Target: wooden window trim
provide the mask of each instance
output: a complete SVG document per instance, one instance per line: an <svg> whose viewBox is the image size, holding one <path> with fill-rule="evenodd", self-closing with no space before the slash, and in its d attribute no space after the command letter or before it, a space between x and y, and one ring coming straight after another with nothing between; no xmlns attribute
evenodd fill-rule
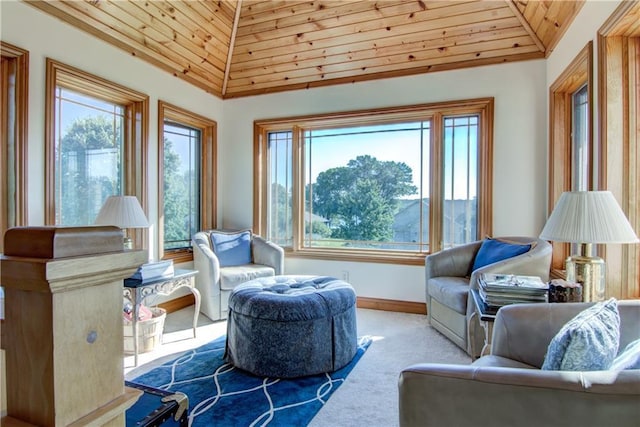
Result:
<svg viewBox="0 0 640 427"><path fill-rule="evenodd" d="M640 128L638 116L640 115L640 58L640 28L636 24L640 15L640 1L628 1L621 3L598 31L598 106L599 138L601 146L601 156L599 160L599 189L608 190L613 193L637 234L640 234ZM607 261L607 281L606 296L624 299L640 297L640 244L628 245L602 245L598 253Z"/></svg>
<svg viewBox="0 0 640 427"><path fill-rule="evenodd" d="M572 172L571 161L572 157L571 148L571 94L587 83L589 105L587 118L589 125L588 139L590 168L588 172L590 189L593 189L594 171L595 166L593 160L598 157L594 151L592 131L593 117L593 43L589 42L578 54L551 86L549 90L549 168L548 213L550 214L562 193L571 190L571 180ZM552 241L553 248L552 269L563 270L565 261L570 253L570 244Z"/></svg>
<svg viewBox="0 0 640 427"><path fill-rule="evenodd" d="M28 220L27 186L28 184L27 169L28 116L29 68L29 52L16 46L0 41L0 54L2 58L1 72L2 78L0 82L2 86L0 104L0 127L3 131L0 135L0 170L6 171L5 165L9 161L13 162L15 170L15 200L14 223L9 223L7 202L9 197L7 185L7 181L3 175L0 187L0 235L9 227L26 225ZM13 137L14 145L14 155L12 159L8 158L7 149L10 137L6 133L8 128L7 117L8 112L3 111L9 102L7 95L7 72L8 62L12 62L15 66L14 133ZM3 240L0 236L0 253L3 249Z"/></svg>
<svg viewBox="0 0 640 427"><path fill-rule="evenodd" d="M492 235L493 129L493 98L480 98L457 101L451 101L416 105L323 114L254 121L254 232L265 235L267 228L267 182L266 175L268 168L267 133L280 130L293 130L294 162L294 215L293 224L295 232L292 249L287 249L288 256L318 259L420 265L424 263L425 253L409 254L405 253L397 254L386 251L366 251L339 249L302 248L299 239L302 226L302 194L303 190L299 184L301 177L300 166L302 153L299 134L301 129L352 126L359 124L388 123L451 115L479 114L480 142L478 156L478 170L486 172L478 175L478 236ZM430 252L436 252L442 248L442 237L441 228L435 213L437 208L441 210L442 187L441 174L432 172L442 170L441 150L432 148L431 163L432 176L430 183L431 205L429 223L430 231L429 244ZM439 138L443 135L443 128L435 119L431 132L438 132Z"/></svg>
<svg viewBox="0 0 640 427"><path fill-rule="evenodd" d="M57 85L110 102L118 103L125 106L125 141L123 165L124 177L123 194L137 196L145 213L148 217L147 181L149 97L142 93L49 58L46 58L45 126L45 225L55 225L55 113L55 91ZM136 249L146 248L148 240L148 229L134 229L129 232Z"/></svg>
<svg viewBox="0 0 640 427"><path fill-rule="evenodd" d="M158 240L159 254L162 259L171 259L176 263L188 262L193 260L193 250L177 250L165 252L163 245L164 225L163 204L164 196L163 192L164 160L164 121L168 120L189 126L200 130L201 134L200 208L201 228L203 230L216 228L217 224L217 188L216 184L217 144L217 122L166 102L159 100L158 105L158 228L159 236Z"/></svg>

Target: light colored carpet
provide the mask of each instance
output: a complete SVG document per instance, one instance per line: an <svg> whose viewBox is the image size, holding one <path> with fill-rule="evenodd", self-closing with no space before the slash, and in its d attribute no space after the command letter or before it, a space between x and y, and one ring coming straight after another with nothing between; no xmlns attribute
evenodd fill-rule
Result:
<svg viewBox="0 0 640 427"><path fill-rule="evenodd" d="M397 383L400 370L414 363L433 362L469 364L471 360L468 355L428 325L427 316L365 309L358 309L358 336L371 335L374 341L341 387L337 390L310 423L311 427L347 426L352 427L390 427L398 425ZM199 318L197 339L191 338L192 306L166 316L164 344L152 352L140 355L138 368L132 369L133 357L125 358L125 372L127 380L136 377L183 351L201 345L226 333L226 322L212 322L203 315Z"/></svg>

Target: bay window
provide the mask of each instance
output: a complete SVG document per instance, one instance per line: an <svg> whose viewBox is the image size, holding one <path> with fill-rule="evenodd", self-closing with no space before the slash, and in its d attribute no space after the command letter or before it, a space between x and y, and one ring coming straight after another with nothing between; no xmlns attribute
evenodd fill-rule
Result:
<svg viewBox="0 0 640 427"><path fill-rule="evenodd" d="M491 179L490 155L491 144L492 99L475 100L295 118L259 121L255 123L257 191L255 205L257 209L255 231L286 248L294 255L333 259L374 260L385 262L420 263L426 253L469 242L490 233Z"/></svg>

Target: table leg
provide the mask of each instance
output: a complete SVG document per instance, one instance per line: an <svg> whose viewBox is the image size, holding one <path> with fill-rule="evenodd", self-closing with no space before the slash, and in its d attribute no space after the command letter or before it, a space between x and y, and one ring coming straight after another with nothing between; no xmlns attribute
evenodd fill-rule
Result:
<svg viewBox="0 0 640 427"><path fill-rule="evenodd" d="M475 335L472 330L473 320L474 322L475 317L477 317L477 312L474 311L469 318L468 322L467 323L467 342L469 343L472 357L473 358L475 359L476 350L475 347L475 341L474 337Z"/></svg>
<svg viewBox="0 0 640 427"><path fill-rule="evenodd" d="M201 299L199 290L197 288L193 287L190 289L194 296L195 303L195 307L193 323L193 337L196 338L197 322L200 310Z"/></svg>
<svg viewBox="0 0 640 427"><path fill-rule="evenodd" d="M132 291L133 303L134 307L132 321L133 344L134 358L134 366L137 367L138 365L138 323L140 308L140 303L138 300L137 290L134 288Z"/></svg>
<svg viewBox="0 0 640 427"><path fill-rule="evenodd" d="M490 354L491 350L491 340L492 336L493 322L486 321L482 321L481 324L484 330L485 337L484 340L484 345L481 352L481 357Z"/></svg>

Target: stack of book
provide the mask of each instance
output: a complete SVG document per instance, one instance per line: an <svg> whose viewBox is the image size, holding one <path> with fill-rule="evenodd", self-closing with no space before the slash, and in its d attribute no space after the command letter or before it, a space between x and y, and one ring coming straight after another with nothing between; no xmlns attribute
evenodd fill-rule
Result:
<svg viewBox="0 0 640 427"><path fill-rule="evenodd" d="M141 265L131 278L132 279L144 282L166 278L170 278L174 276L173 260L165 260L163 261L152 262Z"/></svg>
<svg viewBox="0 0 640 427"><path fill-rule="evenodd" d="M548 284L544 283L539 276L526 276L502 274L481 274L479 278L479 292L482 299L488 306L499 307L510 304L520 303L548 302Z"/></svg>

